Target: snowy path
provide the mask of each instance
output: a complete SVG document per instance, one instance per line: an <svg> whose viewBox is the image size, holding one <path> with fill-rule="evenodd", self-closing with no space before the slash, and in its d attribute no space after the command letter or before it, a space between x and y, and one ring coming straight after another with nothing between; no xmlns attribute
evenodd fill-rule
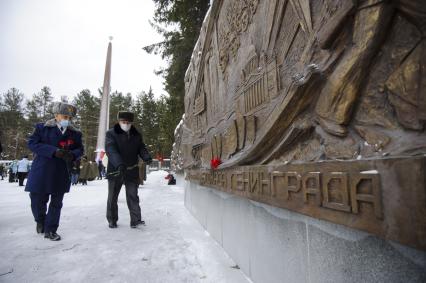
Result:
<svg viewBox="0 0 426 283"><path fill-rule="evenodd" d="M205 233L201 226L183 206L184 189L179 186L166 186L165 172L154 172L148 175L148 182L139 189L143 219L148 223L144 228L133 229L129 227L129 217L123 186L119 199L119 214L118 229L108 229L105 217L107 190L107 181L91 181L87 187L79 185L72 188L70 193L65 195L60 225L58 232L62 237L61 241L53 242L36 234L34 221L31 214L29 196L22 188L5 180L0 182L0 282L189 282L249 282L241 271L231 267L236 264L227 256L219 245Z"/></svg>

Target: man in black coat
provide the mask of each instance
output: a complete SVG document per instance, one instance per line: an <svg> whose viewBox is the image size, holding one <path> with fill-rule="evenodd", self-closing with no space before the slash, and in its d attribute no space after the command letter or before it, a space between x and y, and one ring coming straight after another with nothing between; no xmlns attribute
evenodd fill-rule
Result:
<svg viewBox="0 0 426 283"><path fill-rule="evenodd" d="M138 165L139 157L143 159L147 164L151 163L152 159L144 143L141 135L132 124L134 117L134 113L121 111L118 114L118 121L113 128L107 131L106 136L106 152L108 159L107 171L108 185L107 218L110 228L116 228L118 219L118 207L117 202L120 191L123 184L125 185L127 203L130 213L130 227L135 228L139 225L145 224L141 217L141 210L139 204L138 190L139 182L139 170Z"/></svg>

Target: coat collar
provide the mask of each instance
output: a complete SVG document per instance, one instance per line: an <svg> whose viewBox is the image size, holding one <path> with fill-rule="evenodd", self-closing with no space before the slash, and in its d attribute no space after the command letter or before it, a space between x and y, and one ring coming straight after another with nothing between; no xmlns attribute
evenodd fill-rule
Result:
<svg viewBox="0 0 426 283"><path fill-rule="evenodd" d="M57 123L55 119L53 119L55 118L51 119L45 122L44 126L47 127L57 127ZM70 123L67 128L68 129L78 132L80 131Z"/></svg>
<svg viewBox="0 0 426 283"><path fill-rule="evenodd" d="M123 131L118 123L117 122L114 126L114 132L118 134L125 134L125 131ZM139 135L139 133L136 128L132 125L129 131L130 135Z"/></svg>

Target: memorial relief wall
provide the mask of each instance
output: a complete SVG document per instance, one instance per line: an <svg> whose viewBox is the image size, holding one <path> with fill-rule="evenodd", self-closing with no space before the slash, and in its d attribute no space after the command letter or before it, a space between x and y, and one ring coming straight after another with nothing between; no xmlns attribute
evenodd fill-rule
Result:
<svg viewBox="0 0 426 283"><path fill-rule="evenodd" d="M205 20L185 77L185 114L176 131L176 141L173 154L175 164L184 170L188 181L253 200L368 232L418 249L426 250L426 1L342 0L215 0Z"/></svg>

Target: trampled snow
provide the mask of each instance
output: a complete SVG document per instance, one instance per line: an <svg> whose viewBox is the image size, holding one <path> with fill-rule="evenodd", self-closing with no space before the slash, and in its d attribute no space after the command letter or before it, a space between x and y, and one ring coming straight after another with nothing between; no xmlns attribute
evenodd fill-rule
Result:
<svg viewBox="0 0 426 283"><path fill-rule="evenodd" d="M73 186L70 193L65 195L60 226L57 232L62 236L62 240L58 242L51 241L36 233L34 220L31 213L29 195L16 183L8 183L6 179L0 183L0 282L189 282L249 282L239 269L233 268L235 264L184 207L183 202L184 190L181 185L167 187L166 172L159 171L149 174L146 184L139 187L139 193L142 216L148 225L132 230L123 187L119 199L119 220L117 229L108 228L105 216L107 193L107 180L89 182L87 186Z"/></svg>

